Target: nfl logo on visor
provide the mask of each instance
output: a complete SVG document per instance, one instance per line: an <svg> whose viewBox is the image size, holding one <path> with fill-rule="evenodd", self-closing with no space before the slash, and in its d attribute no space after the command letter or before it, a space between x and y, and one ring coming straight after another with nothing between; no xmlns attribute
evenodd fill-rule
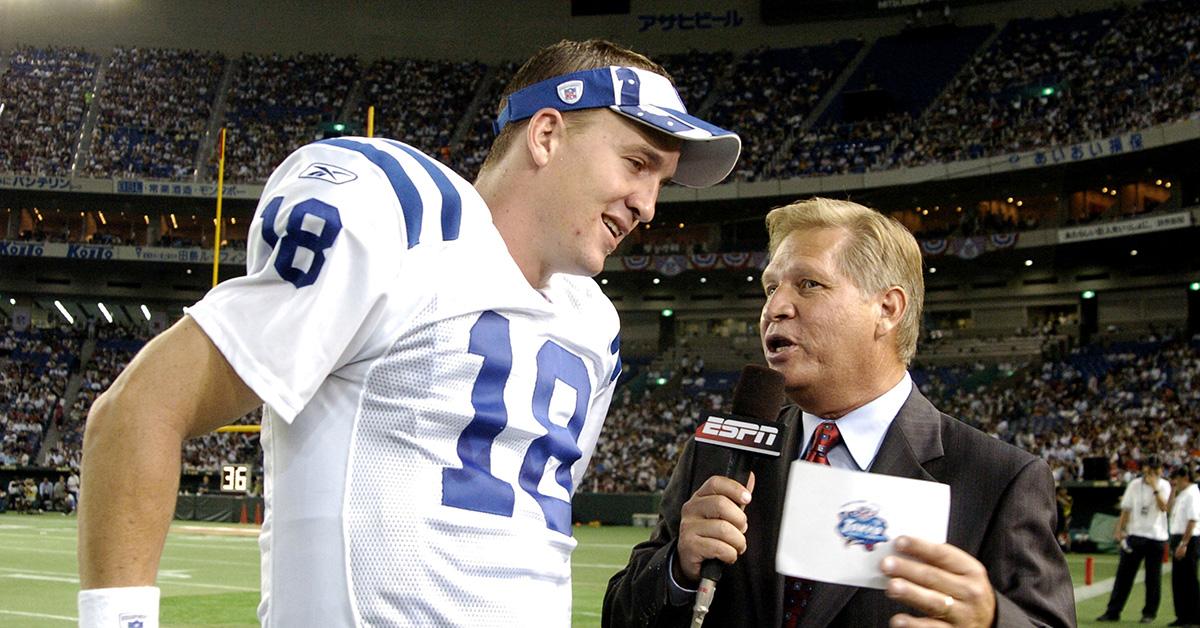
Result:
<svg viewBox="0 0 1200 628"><path fill-rule="evenodd" d="M571 80L562 83L557 86L557 92L560 100L566 104L570 105L578 102L583 97L584 85L581 80Z"/></svg>

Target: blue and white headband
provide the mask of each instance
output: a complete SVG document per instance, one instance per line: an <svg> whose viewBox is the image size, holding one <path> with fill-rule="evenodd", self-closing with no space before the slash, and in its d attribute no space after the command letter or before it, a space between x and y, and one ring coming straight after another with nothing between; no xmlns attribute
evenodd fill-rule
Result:
<svg viewBox="0 0 1200 628"><path fill-rule="evenodd" d="M545 108L567 111L604 107L631 119L683 140L679 162L673 181L691 187L707 187L720 182L731 172L740 154L741 142L738 135L690 115L670 81L664 76L637 68L610 66L575 72L536 83L511 94L494 125L497 135L506 124L531 118L538 110Z"/></svg>

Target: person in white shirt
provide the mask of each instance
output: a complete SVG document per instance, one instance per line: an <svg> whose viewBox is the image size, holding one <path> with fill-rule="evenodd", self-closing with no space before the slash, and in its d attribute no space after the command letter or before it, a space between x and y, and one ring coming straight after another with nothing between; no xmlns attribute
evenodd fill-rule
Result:
<svg viewBox="0 0 1200 628"><path fill-rule="evenodd" d="M263 626L568 626L571 620L572 495L591 457L620 371L618 314L592 278L626 235L653 217L659 192L669 180L697 188L715 184L731 172L741 148L738 136L688 115L666 71L645 57L602 40L557 43L538 52L517 72L497 107L497 137L474 185L412 146L380 138L333 138L300 148L270 175L251 226L246 276L219 284L175 326L150 342L92 407L85 434L79 528L80 626L158 626L158 590L153 586L178 487L181 443L263 406L265 520L260 538L262 584L259 617Z"/></svg>
<svg viewBox="0 0 1200 628"><path fill-rule="evenodd" d="M1100 622L1119 622L1120 615L1130 593L1139 565L1145 563L1145 603L1141 614L1143 623L1148 623L1156 618L1161 596L1161 575L1164 549L1168 540L1167 513L1171 490L1170 484L1162 475L1162 465L1157 455L1150 455L1142 461L1142 475L1132 480L1127 486L1120 503L1121 512L1113 536L1122 547L1114 584L1105 613L1096 619Z"/></svg>
<svg viewBox="0 0 1200 628"><path fill-rule="evenodd" d="M1200 490L1194 482L1191 469L1186 464L1171 471L1171 482L1174 490L1171 502L1169 525L1169 539L1172 550L1172 589L1176 619L1171 626L1200 626L1200 583L1197 572L1198 564L1197 557L1200 550Z"/></svg>

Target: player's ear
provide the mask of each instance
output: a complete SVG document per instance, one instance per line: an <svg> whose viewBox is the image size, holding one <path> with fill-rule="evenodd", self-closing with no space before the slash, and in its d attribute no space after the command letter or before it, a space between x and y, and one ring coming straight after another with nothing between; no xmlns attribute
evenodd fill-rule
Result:
<svg viewBox="0 0 1200 628"><path fill-rule="evenodd" d="M560 145L565 134L565 123L561 112L551 108L543 108L535 113L530 119L526 131L527 148L534 164L539 167L546 165Z"/></svg>

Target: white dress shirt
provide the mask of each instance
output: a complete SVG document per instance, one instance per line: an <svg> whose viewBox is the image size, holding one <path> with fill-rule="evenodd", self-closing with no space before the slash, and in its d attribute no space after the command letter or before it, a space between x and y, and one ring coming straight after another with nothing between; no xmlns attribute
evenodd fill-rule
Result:
<svg viewBox="0 0 1200 628"><path fill-rule="evenodd" d="M1175 499L1170 512L1170 535L1182 535L1187 529L1188 521L1196 521L1200 526L1200 488L1194 483L1187 486ZM1200 528L1193 528L1193 536L1200 535Z"/></svg>
<svg viewBox="0 0 1200 628"><path fill-rule="evenodd" d="M835 421L842 441L828 453L829 465L838 468L863 471L869 470L892 422L911 393L913 385L910 375L906 371L901 380L885 393L865 405L854 410ZM800 450L799 456L803 457L808 450L814 433L819 425L827 420L803 411L802 422L805 446Z"/></svg>
<svg viewBox="0 0 1200 628"><path fill-rule="evenodd" d="M1168 540L1166 512L1159 509L1155 494L1158 493L1164 500L1168 498L1171 490L1170 483L1161 476L1153 486L1142 477L1138 476L1127 487L1121 501L1121 509L1129 512L1126 529L1127 534L1157 541L1164 541Z"/></svg>

